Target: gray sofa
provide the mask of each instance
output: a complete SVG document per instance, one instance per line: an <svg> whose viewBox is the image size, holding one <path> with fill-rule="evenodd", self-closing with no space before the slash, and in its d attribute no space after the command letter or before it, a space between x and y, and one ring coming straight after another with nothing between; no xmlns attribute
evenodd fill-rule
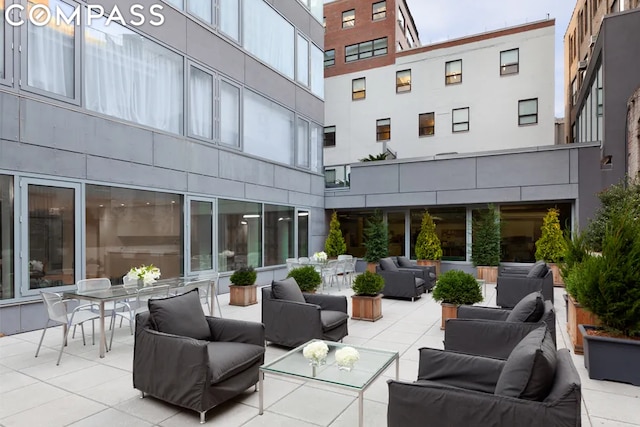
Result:
<svg viewBox="0 0 640 427"><path fill-rule="evenodd" d="M553 277L552 272L544 262L539 262L526 272L521 270L517 271L513 270L504 270L498 275L496 287L496 304L504 308L512 308L525 296L533 292L540 291L543 295L545 300L549 300L554 303L553 284Z"/></svg>
<svg viewBox="0 0 640 427"><path fill-rule="evenodd" d="M515 348L506 360L426 348L420 348L418 379L412 383L392 380L388 381L389 398L387 421L388 427L419 427L430 425L453 427L516 426L522 427L555 426L570 426L579 427L581 423L581 385L579 376L567 349L555 350L545 328L538 328L525 337Z"/></svg>
<svg viewBox="0 0 640 427"><path fill-rule="evenodd" d="M347 301L345 296L302 293L293 278L280 281L273 281L272 286L262 287L262 321L265 327L265 339L270 342L287 347L296 347L312 339L322 339L336 342L342 340L348 333L348 326Z"/></svg>
<svg viewBox="0 0 640 427"><path fill-rule="evenodd" d="M399 271L408 271L413 272L415 276L425 280L425 292L430 292L436 284L436 266L421 266L414 263L406 257L402 256L398 256L396 257L390 257L394 263L398 268Z"/></svg>
<svg viewBox="0 0 640 427"><path fill-rule="evenodd" d="M168 298L149 301L149 312L136 314L136 330L134 339L133 386L141 392L178 406L200 412L201 424L205 419L206 411L238 395L258 382L259 368L264 362L264 327L261 323L204 316L197 289L188 293Z"/></svg>
<svg viewBox="0 0 640 427"><path fill-rule="evenodd" d="M380 260L378 266L376 266L376 273L383 277L385 282L383 290L381 292L385 297L402 298L409 298L413 300L420 298L422 294L426 292L425 284L425 280L421 278L423 272L418 270L402 271L397 267L391 258L387 257Z"/></svg>
<svg viewBox="0 0 640 427"><path fill-rule="evenodd" d="M543 301L541 293L537 292L525 297L511 310L497 308L463 305L458 308L458 318L447 320L445 332L444 349L489 357L506 358L520 341L533 330L545 325L549 330L554 343L556 342L555 318L555 309L550 301Z"/></svg>

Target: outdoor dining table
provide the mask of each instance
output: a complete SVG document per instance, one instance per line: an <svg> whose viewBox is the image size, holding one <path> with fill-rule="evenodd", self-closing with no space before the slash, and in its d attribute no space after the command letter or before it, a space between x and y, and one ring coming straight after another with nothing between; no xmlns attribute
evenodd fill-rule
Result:
<svg viewBox="0 0 640 427"><path fill-rule="evenodd" d="M104 358L106 350L105 311L105 303L108 302L122 301L130 298L134 298L141 287L137 286L132 286L116 285L106 289L94 291L80 292L76 290L68 291L63 292L63 297L68 298L88 301L99 305L100 325L99 354L100 358ZM172 279L164 279L148 286L168 285L172 288L177 288L187 286L191 283L200 282L204 280L209 280L209 290L210 306L213 310L214 306L215 290L215 280L190 277L183 277Z"/></svg>

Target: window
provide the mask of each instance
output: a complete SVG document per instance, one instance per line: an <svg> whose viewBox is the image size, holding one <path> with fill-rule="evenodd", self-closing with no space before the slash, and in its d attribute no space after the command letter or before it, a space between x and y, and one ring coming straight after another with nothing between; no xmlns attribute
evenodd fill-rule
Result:
<svg viewBox="0 0 640 427"><path fill-rule="evenodd" d="M321 98L324 98L324 78L323 55L323 51L314 44L310 44L310 86L311 92Z"/></svg>
<svg viewBox="0 0 640 427"><path fill-rule="evenodd" d="M303 119L298 118L297 123L297 132L296 155L296 166L309 169L309 156L310 152L309 147L309 122Z"/></svg>
<svg viewBox="0 0 640 427"><path fill-rule="evenodd" d="M323 146L326 147L332 147L336 146L336 127L334 126L329 126L324 128L324 141Z"/></svg>
<svg viewBox="0 0 640 427"><path fill-rule="evenodd" d="M322 25L325 32L326 32L326 17L323 17Z"/></svg>
<svg viewBox="0 0 640 427"><path fill-rule="evenodd" d="M367 98L366 97L366 82L365 78L360 78L356 79L352 79L352 100L363 99Z"/></svg>
<svg viewBox="0 0 640 427"><path fill-rule="evenodd" d="M0 80L5 78L5 46L4 47L5 39L4 41L5 26L4 22L5 18L5 11L4 0L0 0Z"/></svg>
<svg viewBox="0 0 640 427"><path fill-rule="evenodd" d="M219 0L219 29L227 35L237 41L239 40L239 15L240 17L239 8L239 2L236 0Z"/></svg>
<svg viewBox="0 0 640 427"><path fill-rule="evenodd" d="M190 200L189 204L190 212L190 272L213 270L213 262L213 203L208 201Z"/></svg>
<svg viewBox="0 0 640 427"><path fill-rule="evenodd" d="M335 65L335 49L331 49L324 52L324 67L327 67Z"/></svg>
<svg viewBox="0 0 640 427"><path fill-rule="evenodd" d="M436 233L441 243L443 251L442 260L453 261L466 261L466 240L467 236L466 215L466 208L462 207L447 207L443 208L429 207L428 210L436 224ZM420 231L422 218L425 209L410 209L410 254L413 259L415 256L415 244Z"/></svg>
<svg viewBox="0 0 640 427"><path fill-rule="evenodd" d="M214 2L210 1L192 1L188 1L188 12L193 15L209 24L213 24L215 21L215 13Z"/></svg>
<svg viewBox="0 0 640 427"><path fill-rule="evenodd" d="M220 81L220 139L222 143L238 147L240 143L240 89L224 81Z"/></svg>
<svg viewBox="0 0 640 427"><path fill-rule="evenodd" d="M310 171L317 172L321 173L323 168L322 162L323 156L323 127L315 123L311 122L310 127Z"/></svg>
<svg viewBox="0 0 640 427"><path fill-rule="evenodd" d="M396 73L396 92L398 93L403 92L407 92L411 91L411 70L403 70Z"/></svg>
<svg viewBox="0 0 640 427"><path fill-rule="evenodd" d="M294 228L296 223L295 208L287 206L264 204L264 265L268 266L285 264L287 258L293 258L296 244L294 240L295 236Z"/></svg>
<svg viewBox="0 0 640 427"><path fill-rule="evenodd" d="M500 75L518 74L519 70L519 48L509 50L500 52Z"/></svg>
<svg viewBox="0 0 640 427"><path fill-rule="evenodd" d="M2 271L0 275L0 299L11 299L15 297L15 285L14 242L14 196L13 192L14 184L12 176L4 175L0 175L0 263L2 266Z"/></svg>
<svg viewBox="0 0 640 427"><path fill-rule="evenodd" d="M374 56L378 56L387 54L387 37L378 39L357 44L351 45L345 47L345 62L351 62L356 60L368 58Z"/></svg>
<svg viewBox="0 0 640 427"><path fill-rule="evenodd" d="M405 36L407 40L407 43L409 47L410 48L414 47L415 43L409 27L408 25L405 31Z"/></svg>
<svg viewBox="0 0 640 427"><path fill-rule="evenodd" d="M258 203L218 199L218 270L222 272L235 270L243 266L262 267L262 205Z"/></svg>
<svg viewBox="0 0 640 427"><path fill-rule="evenodd" d="M298 240L297 244L298 250L298 256L308 256L309 254L309 211L304 210L300 210L297 212Z"/></svg>
<svg viewBox="0 0 640 427"><path fill-rule="evenodd" d="M574 77L571 84L571 91L572 95L571 102L572 105L575 105L577 100L577 81L576 77Z"/></svg>
<svg viewBox="0 0 640 427"><path fill-rule="evenodd" d="M355 11L353 8L352 10L346 11L342 13L342 28L350 28L355 26Z"/></svg>
<svg viewBox="0 0 640 427"><path fill-rule="evenodd" d="M405 27L405 20L403 12L399 8L398 13L398 24L404 33Z"/></svg>
<svg viewBox="0 0 640 427"><path fill-rule="evenodd" d="M380 119L376 121L376 140L379 141L390 140L391 132L390 117L385 119Z"/></svg>
<svg viewBox="0 0 640 427"><path fill-rule="evenodd" d="M469 130L469 107L454 109L452 111L452 132L463 132Z"/></svg>
<svg viewBox="0 0 640 427"><path fill-rule="evenodd" d="M378 20L382 19L386 17L386 1L380 1L372 4L372 20Z"/></svg>
<svg viewBox="0 0 640 427"><path fill-rule="evenodd" d="M538 120L538 100L536 97L535 99L521 100L519 102L519 125L537 124Z"/></svg>
<svg viewBox="0 0 640 427"><path fill-rule="evenodd" d="M189 135L206 139L211 140L214 136L213 124L214 112L213 102L214 98L214 83L212 75L203 71L196 67L190 66L189 81Z"/></svg>
<svg viewBox="0 0 640 427"><path fill-rule="evenodd" d="M296 70L297 81L305 86L309 86L309 42L298 33L297 37Z"/></svg>
<svg viewBox="0 0 640 427"><path fill-rule="evenodd" d="M453 61L446 62L445 67L445 84L447 85L461 83L462 81L462 60L457 60Z"/></svg>
<svg viewBox="0 0 640 427"><path fill-rule="evenodd" d="M424 113L419 115L419 136L430 136L435 134L435 116L433 112L429 113Z"/></svg>

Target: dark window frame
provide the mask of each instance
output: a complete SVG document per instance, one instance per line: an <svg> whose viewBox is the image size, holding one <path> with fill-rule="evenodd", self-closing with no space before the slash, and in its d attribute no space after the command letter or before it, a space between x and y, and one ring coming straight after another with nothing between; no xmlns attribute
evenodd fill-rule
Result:
<svg viewBox="0 0 640 427"><path fill-rule="evenodd" d="M453 60L445 62L445 85L449 85L460 84L462 83L462 59ZM449 73L447 70L449 64L457 63L460 62L460 71L456 73Z"/></svg>
<svg viewBox="0 0 640 427"><path fill-rule="evenodd" d="M382 119L376 119L376 141L387 141L391 139L391 118L386 118Z"/></svg>
<svg viewBox="0 0 640 427"><path fill-rule="evenodd" d="M325 69L327 67L334 66L335 64L335 49L331 49L324 52L324 65ZM332 57L330 58L328 58L327 54L330 52L332 52Z"/></svg>
<svg viewBox="0 0 640 427"><path fill-rule="evenodd" d="M355 9L350 9L352 10L347 10L342 12L342 28L345 29L350 28L354 28L356 22ZM345 13L346 14L351 14L349 13L353 13L352 18L350 18L349 20L349 15L346 16L348 19L345 19Z"/></svg>
<svg viewBox="0 0 640 427"><path fill-rule="evenodd" d="M431 136L435 135L435 112L431 112L427 113L419 113L419 128L418 137L424 137ZM423 117L425 117L425 120L429 120L428 116L430 116L433 123L433 125L427 125L423 126L421 122Z"/></svg>
<svg viewBox="0 0 640 427"><path fill-rule="evenodd" d="M500 52L500 66L499 68L501 76L519 74L519 48L510 49L506 50ZM514 63L503 63L502 56L503 53L514 52L512 51L516 51L517 55L517 61Z"/></svg>
<svg viewBox="0 0 640 427"><path fill-rule="evenodd" d="M411 69L406 69L404 70L400 70L396 72L396 93L404 93L411 92L412 84L412 76ZM405 73L408 72L408 83L404 83L400 82L399 78L400 73Z"/></svg>
<svg viewBox="0 0 640 427"><path fill-rule="evenodd" d="M538 106L538 98L531 98L518 101L518 125L523 126L534 125L538 123L538 113L539 115ZM535 114L520 114L520 105L525 102L529 102L530 101L535 101L536 109ZM536 118L534 122L523 122L523 119L531 118L532 117Z"/></svg>
<svg viewBox="0 0 640 427"><path fill-rule="evenodd" d="M352 101L357 100L366 99L366 78L364 77L359 77L361 78L352 79ZM360 82L358 81L362 81L364 84L362 89L356 90L355 86L356 82ZM361 96L358 95L361 94Z"/></svg>
<svg viewBox="0 0 640 427"><path fill-rule="evenodd" d="M324 131L323 136L323 148L326 147L335 147L336 145L336 126L325 126L323 130Z"/></svg>
<svg viewBox="0 0 640 427"><path fill-rule="evenodd" d="M372 21L376 21L384 19L386 19L386 14L387 10L386 5L386 0L375 2L372 5ZM383 10L376 12L376 6L381 4L384 4L384 10Z"/></svg>
<svg viewBox="0 0 640 427"><path fill-rule="evenodd" d="M470 129L470 111L469 107L461 107L463 108L458 108L452 109L452 133L468 132ZM462 110L466 110L467 112L467 120L465 121L456 122L454 121L455 111L460 111ZM465 125L466 123L466 129L462 129L456 130L456 125Z"/></svg>
<svg viewBox="0 0 640 427"><path fill-rule="evenodd" d="M373 57L385 55L388 53L388 37L384 37L378 39L370 40L355 44L345 46L345 63L352 62ZM384 41L384 47L376 46L376 44L380 45Z"/></svg>

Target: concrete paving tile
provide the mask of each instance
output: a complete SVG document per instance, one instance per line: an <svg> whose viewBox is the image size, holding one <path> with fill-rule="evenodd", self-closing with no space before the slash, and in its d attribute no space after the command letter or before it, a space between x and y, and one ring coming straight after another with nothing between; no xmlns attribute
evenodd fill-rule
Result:
<svg viewBox="0 0 640 427"><path fill-rule="evenodd" d="M269 412L264 412L264 414L256 416L251 419L246 423L241 426L244 427L271 427L275 426L282 427L314 427L320 424L311 423L281 415Z"/></svg>
<svg viewBox="0 0 640 427"><path fill-rule="evenodd" d="M276 402L301 386L305 382L301 381L295 382L286 381L284 377L279 377L267 374L266 374L263 382L264 392L264 408L268 408ZM255 408L259 408L259 392L255 392L253 387L234 399L234 400L253 407Z"/></svg>
<svg viewBox="0 0 640 427"><path fill-rule="evenodd" d="M63 354L61 360L60 365L55 364L55 359L50 362L28 367L20 370L25 374L32 376L41 380L46 381L56 377L87 368L87 367L94 366L98 363L73 355Z"/></svg>
<svg viewBox="0 0 640 427"><path fill-rule="evenodd" d="M639 424L631 424L618 421L611 420L595 417L591 417L591 426L594 427L637 427ZM584 427L584 422L582 426Z"/></svg>
<svg viewBox="0 0 640 427"><path fill-rule="evenodd" d="M133 382L131 373L127 373L123 376L120 376L114 379L105 381L99 385L81 391L82 395L88 398L99 402L109 406L113 406L139 396L141 393L133 388Z"/></svg>
<svg viewBox="0 0 640 427"><path fill-rule="evenodd" d="M258 409L235 402L226 402L210 410L206 413L206 424L216 426L240 426L258 415ZM195 411L190 411L185 409L158 424L163 427L180 427L190 425L194 426L199 425L199 413Z"/></svg>
<svg viewBox="0 0 640 427"><path fill-rule="evenodd" d="M640 425L640 397L640 393L634 397L615 394L587 389L582 389L582 395L588 410L590 417L594 417L633 424Z"/></svg>
<svg viewBox="0 0 640 427"><path fill-rule="evenodd" d="M25 426L34 427L46 427L65 426L107 409L107 407L91 400L73 394L47 402L47 403L28 410L23 411L8 417L0 419L0 423L7 427L21 427Z"/></svg>
<svg viewBox="0 0 640 427"><path fill-rule="evenodd" d="M276 413L300 420L321 425L328 425L344 411L356 398L340 394L322 390L315 388L303 386L297 389L270 407L270 412Z"/></svg>
<svg viewBox="0 0 640 427"><path fill-rule="evenodd" d="M97 364L86 368L53 378L49 381L51 384L72 392L78 392L98 386L123 376L131 378L131 374L125 371L101 364Z"/></svg>
<svg viewBox="0 0 640 427"><path fill-rule="evenodd" d="M386 404L365 399L363 407L363 424L368 427L387 427L387 406ZM358 402L354 401L331 425L333 427L350 427L358 425Z"/></svg>
<svg viewBox="0 0 640 427"><path fill-rule="evenodd" d="M24 387L37 382L38 380L32 377L18 372L13 371L0 375L0 394L2 394Z"/></svg>
<svg viewBox="0 0 640 427"><path fill-rule="evenodd" d="M147 421L153 424L157 424L175 415L181 411L181 408L166 403L151 397L146 397L142 399L139 397L135 397L114 406L115 409L125 412Z"/></svg>
<svg viewBox="0 0 640 427"><path fill-rule="evenodd" d="M131 415L111 408L105 410L85 418L68 426L73 427L111 427L115 426L122 427L148 427L153 426L153 424Z"/></svg>
<svg viewBox="0 0 640 427"><path fill-rule="evenodd" d="M0 419L10 416L29 409L35 408L48 402L65 396L69 396L70 393L42 382L38 382L4 393L0 394Z"/></svg>

